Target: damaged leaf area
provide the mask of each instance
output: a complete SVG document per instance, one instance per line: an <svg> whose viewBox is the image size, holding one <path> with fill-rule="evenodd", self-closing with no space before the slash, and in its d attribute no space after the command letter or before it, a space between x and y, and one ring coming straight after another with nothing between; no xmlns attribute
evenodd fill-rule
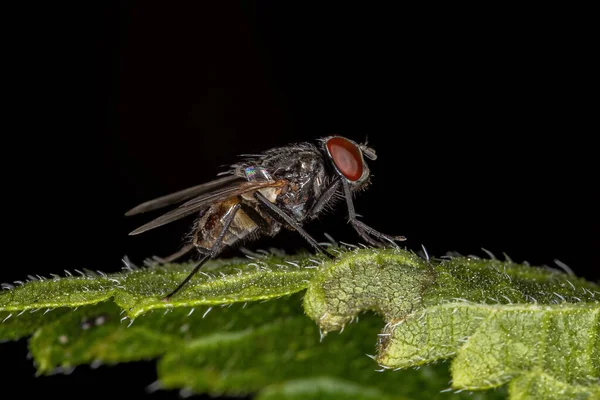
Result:
<svg viewBox="0 0 600 400"><path fill-rule="evenodd" d="M385 368L398 369L428 364L440 360L451 359L452 385L456 389L481 390L508 384L511 399L537 399L600 398L600 290L597 285L559 272L500 261L460 257L433 262L423 260L408 252L372 251L345 255L313 279L304 298L305 311L326 332L343 329L358 313L366 309L375 311L384 318L386 325L380 333L376 361Z"/></svg>
<svg viewBox="0 0 600 400"><path fill-rule="evenodd" d="M255 394L257 399L389 399L506 398L519 399L600 399L600 288L595 284L558 271L474 257L427 260L400 249L337 250L340 257L330 262L314 256L279 257L271 256L253 260L214 260L168 303L161 298L186 277L191 265L170 265L147 268L128 267L126 271L114 274L80 272L78 276L35 278L20 286L4 285L0 298L0 342L30 336L29 346L39 374L66 372L79 365L95 366L156 358L159 379L151 388L177 388L187 393L242 395Z"/></svg>

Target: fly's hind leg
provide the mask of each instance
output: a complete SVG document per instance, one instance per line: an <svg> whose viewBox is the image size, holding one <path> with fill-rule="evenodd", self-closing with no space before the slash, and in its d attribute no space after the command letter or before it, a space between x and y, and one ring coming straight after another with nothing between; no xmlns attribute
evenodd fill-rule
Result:
<svg viewBox="0 0 600 400"><path fill-rule="evenodd" d="M232 207L223 223L223 226L218 236L213 245L210 249L195 246L203 255L199 261L194 266L192 270L184 280L171 292L162 299L167 301L184 287L200 269L209 259L214 258L220 253L223 247L223 240L230 226L234 219L237 212L240 208L242 204L238 203Z"/></svg>
<svg viewBox="0 0 600 400"><path fill-rule="evenodd" d="M176 252L166 257L153 256L149 259L144 260L144 264L147 266L151 266L167 264L177 260L187 254L191 251L197 247L193 243L189 243L184 246Z"/></svg>

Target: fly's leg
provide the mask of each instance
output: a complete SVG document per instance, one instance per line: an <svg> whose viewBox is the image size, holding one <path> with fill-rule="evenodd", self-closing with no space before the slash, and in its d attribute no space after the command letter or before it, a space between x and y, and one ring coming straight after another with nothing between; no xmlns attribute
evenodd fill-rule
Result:
<svg viewBox="0 0 600 400"><path fill-rule="evenodd" d="M173 296L183 288L189 281L200 269L206 262L210 257L210 255L204 255L195 265L191 273L170 293L163 298L163 301L168 302L171 298Z"/></svg>
<svg viewBox="0 0 600 400"><path fill-rule="evenodd" d="M309 216L315 216L323 210L323 209L335 194L338 189L340 185L340 180L336 178L318 199L315 203L311 208L309 212Z"/></svg>
<svg viewBox="0 0 600 400"><path fill-rule="evenodd" d="M342 184L344 191L344 196L346 199L349 217L349 221L360 236L371 245L378 247L382 247L386 244L383 240L393 243L396 241L403 241L407 239L403 236L391 236L380 232L372 228L361 221L358 220L354 207L352 199L352 194L348 182L342 179ZM372 236L380 240L376 240L371 237Z"/></svg>
<svg viewBox="0 0 600 400"><path fill-rule="evenodd" d="M209 259L214 258L220 253L223 247L223 240L237 212L242 205L239 203L232 207L224 222L223 227L213 245L210 249L202 249L198 248L198 250L205 254L203 256L195 265L192 271L188 275L173 291L163 298L164 301L169 301L171 297L181 290L191 279Z"/></svg>
<svg viewBox="0 0 600 400"><path fill-rule="evenodd" d="M176 252L166 257L152 256L152 258L145 261L144 264L148 266L167 264L179 259L194 249L195 247L193 243L189 243L184 246Z"/></svg>
<svg viewBox="0 0 600 400"><path fill-rule="evenodd" d="M283 220L286 224L290 226L294 229L310 244L316 249L332 259L336 258L322 246L307 232L301 227L299 223L290 216L283 210L274 204L269 201L266 197L259 192L255 192L254 197L262 204L266 207L269 212L275 219L279 220Z"/></svg>

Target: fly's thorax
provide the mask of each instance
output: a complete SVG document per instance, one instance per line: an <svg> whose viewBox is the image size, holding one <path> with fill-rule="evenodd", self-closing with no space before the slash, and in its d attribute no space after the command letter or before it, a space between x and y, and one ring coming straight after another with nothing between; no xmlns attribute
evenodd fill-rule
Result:
<svg viewBox="0 0 600 400"><path fill-rule="evenodd" d="M272 203L274 203L277 201L277 197L282 193L282 187L267 187L265 188L257 189L257 190L244 193L240 196L245 200L250 202L254 202L258 201L254 198L256 192L260 193Z"/></svg>

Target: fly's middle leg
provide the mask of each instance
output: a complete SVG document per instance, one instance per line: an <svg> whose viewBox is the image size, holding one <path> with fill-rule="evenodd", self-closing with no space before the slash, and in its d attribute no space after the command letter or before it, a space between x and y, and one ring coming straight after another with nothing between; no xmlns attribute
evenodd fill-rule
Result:
<svg viewBox="0 0 600 400"><path fill-rule="evenodd" d="M321 252L331 259L335 259L335 256L318 243L307 231L303 229L301 225L285 212L276 205L272 203L260 192L256 192L254 196L274 218L279 220L291 227L295 230L310 244L317 250Z"/></svg>

